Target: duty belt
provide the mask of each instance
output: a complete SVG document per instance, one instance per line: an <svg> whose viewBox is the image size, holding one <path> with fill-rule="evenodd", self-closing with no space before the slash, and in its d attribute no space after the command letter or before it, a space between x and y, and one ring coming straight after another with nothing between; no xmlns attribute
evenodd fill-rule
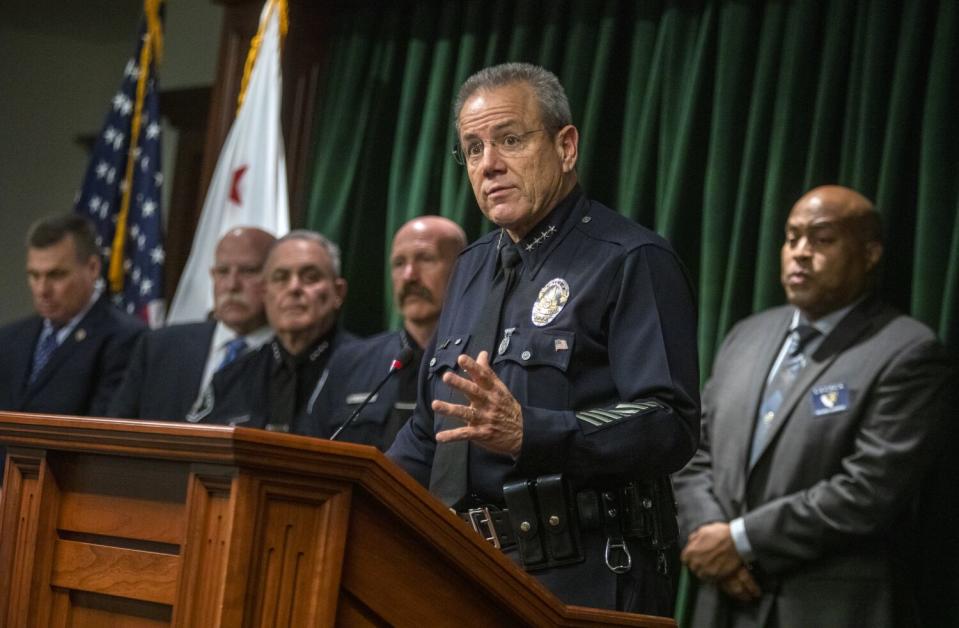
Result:
<svg viewBox="0 0 959 628"><path fill-rule="evenodd" d="M469 524L475 532L479 533L483 538L497 549L510 550L516 545L516 539L508 515L508 511L492 506L483 506L472 508L464 512L456 512L458 516Z"/></svg>
<svg viewBox="0 0 959 628"><path fill-rule="evenodd" d="M583 561L581 531L598 530L606 537L605 562L614 573L626 573L631 569L632 559L626 539L637 541L658 552L658 570L666 574L666 550L675 544L678 533L675 509L668 477L630 483L623 487L605 490L587 489L574 494L568 491L561 475L551 475L504 485L505 506L479 505L457 514L494 547L506 551L518 546L518 553L525 568L532 571Z"/></svg>

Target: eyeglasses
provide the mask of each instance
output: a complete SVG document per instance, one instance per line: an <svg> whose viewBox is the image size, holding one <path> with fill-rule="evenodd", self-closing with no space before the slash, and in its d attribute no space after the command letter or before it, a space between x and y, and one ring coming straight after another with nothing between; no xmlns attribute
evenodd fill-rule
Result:
<svg viewBox="0 0 959 628"><path fill-rule="evenodd" d="M451 152L454 159L458 164L474 166L481 161L487 144L497 149L500 155L509 157L521 154L527 147L529 143L528 136L538 132L545 132L545 127L521 133L506 132L497 137L486 140L477 138L470 141L464 147L458 142L454 144Z"/></svg>

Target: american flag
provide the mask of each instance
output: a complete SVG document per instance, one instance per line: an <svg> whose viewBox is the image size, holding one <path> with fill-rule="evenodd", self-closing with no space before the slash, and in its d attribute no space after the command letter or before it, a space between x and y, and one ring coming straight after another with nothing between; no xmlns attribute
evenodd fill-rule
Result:
<svg viewBox="0 0 959 628"><path fill-rule="evenodd" d="M115 304L129 313L137 315L154 327L163 323L163 270L165 257L162 238L161 193L163 178L161 171L161 122L159 114L155 52L159 47L150 40L159 37L159 16L153 13L153 29L148 27L149 12L139 30L139 41L135 56L127 62L120 88L112 98L111 106L95 145L74 210L93 219L97 233L97 242L103 258L104 278ZM140 112L136 145L131 149L134 120ZM137 101L138 85L144 81L141 102ZM129 195L127 214L123 215L124 195ZM126 235L115 241L118 228ZM111 262L119 254L120 262L114 262L111 274ZM145 53L144 45L153 48Z"/></svg>

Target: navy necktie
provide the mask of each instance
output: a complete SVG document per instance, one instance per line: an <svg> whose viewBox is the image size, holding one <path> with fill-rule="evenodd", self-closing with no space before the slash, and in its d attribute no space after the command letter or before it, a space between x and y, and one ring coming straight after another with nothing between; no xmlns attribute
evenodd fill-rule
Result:
<svg viewBox="0 0 959 628"><path fill-rule="evenodd" d="M32 385L36 380L46 364L48 363L53 353L58 348L58 329L52 326L45 327L39 339L34 353L29 382Z"/></svg>
<svg viewBox="0 0 959 628"><path fill-rule="evenodd" d="M789 346L784 357L775 373L771 374L755 425L750 453L749 466L753 466L761 453L777 417L778 410L785 396L794 383L800 371L804 368L806 361L802 351L809 341L820 333L810 325L801 324L791 331L788 340Z"/></svg>

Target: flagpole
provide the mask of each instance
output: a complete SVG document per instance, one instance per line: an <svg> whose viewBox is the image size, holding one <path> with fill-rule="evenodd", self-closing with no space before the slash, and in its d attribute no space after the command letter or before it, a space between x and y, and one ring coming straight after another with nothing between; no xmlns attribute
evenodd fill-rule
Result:
<svg viewBox="0 0 959 628"><path fill-rule="evenodd" d="M122 292L124 285L124 251L127 238L127 226L131 196L133 187L132 182L138 146L144 98L152 59L156 57L156 63L160 64L162 57L162 25L159 15L159 8L162 0L144 0L144 10L147 22L147 29L139 60L139 70L134 110L130 132L130 141L123 183L121 187L121 207L117 220L108 275L111 292L116 293Z"/></svg>

